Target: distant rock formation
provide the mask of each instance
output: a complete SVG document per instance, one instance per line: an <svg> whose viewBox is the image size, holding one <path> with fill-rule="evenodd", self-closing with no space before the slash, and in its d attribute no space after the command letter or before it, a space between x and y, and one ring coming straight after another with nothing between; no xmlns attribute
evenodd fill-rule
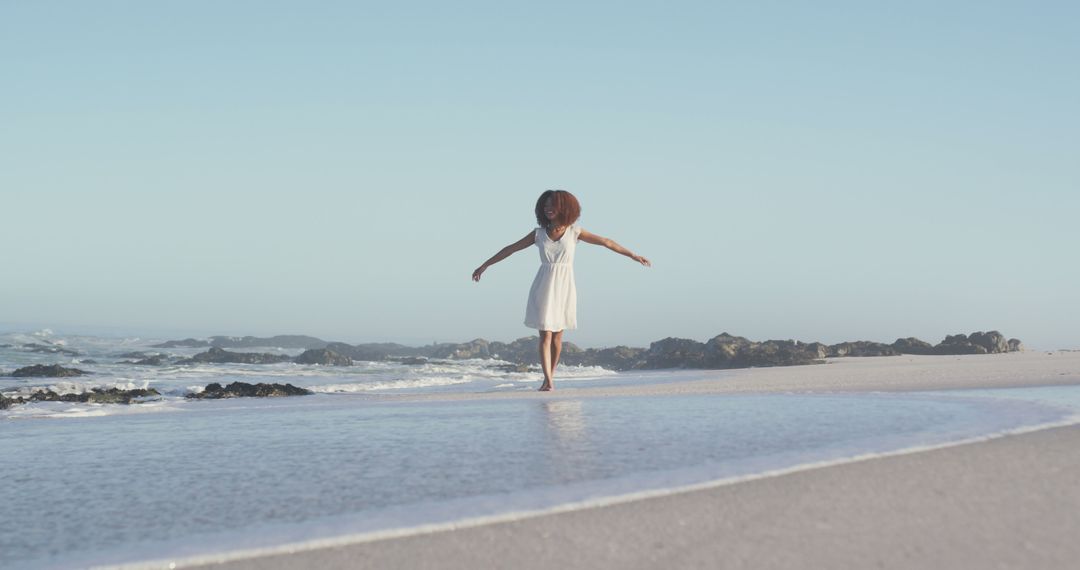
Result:
<svg viewBox="0 0 1080 570"><path fill-rule="evenodd" d="M1004 336L998 331L992 331L984 332L978 331L967 335L961 334L947 335L945 339L934 348L934 354L945 355L980 354L990 354L1012 352L1022 349L1022 343L1017 339L1006 340Z"/></svg>
<svg viewBox="0 0 1080 570"><path fill-rule="evenodd" d="M978 332L948 336L936 346L913 337L900 338L891 344L868 341L854 341L828 345L817 342L806 343L790 340L751 341L745 338L723 333L703 343L692 339L668 338L651 343L648 349L622 346L597 349L583 349L569 342L564 342L560 362L567 365L597 366L612 370L676 368L696 368L715 369L796 365L822 362L825 358L884 356L907 354L925 355L990 354L1022 350L1023 344L1017 339L1006 340L998 331ZM354 361L379 361L392 360L408 364L423 364L429 359L498 359L525 367L538 364L537 337L529 336L507 343L477 339L462 343L441 343L418 347L410 347L394 343L371 343L356 345L332 341L321 348ZM237 362L256 363L285 361L288 357L269 354L261 360L245 353L229 353L216 347L181 363L196 362ZM302 339L294 342L318 341L312 337L281 336L262 339L254 337L212 337L240 342L281 346L287 341L272 342L272 339ZM295 360L313 358L321 352L307 357L302 355Z"/></svg>
<svg viewBox="0 0 1080 570"><path fill-rule="evenodd" d="M385 360L392 355L410 355L416 350L409 347L388 343L384 344L352 345L340 342L331 342L324 348L350 358L355 361L378 361ZM398 346L410 350L397 350Z"/></svg>
<svg viewBox="0 0 1080 570"><path fill-rule="evenodd" d="M90 391L79 393L70 393L60 394L51 390L41 390L33 392L29 397L18 396L9 398L0 395L0 409L6 409L12 405L41 401L54 401L107 404L130 404L138 401L137 399L152 396L160 396L159 392L152 388L145 389L95 388Z"/></svg>
<svg viewBox="0 0 1080 570"><path fill-rule="evenodd" d="M325 348L329 342L317 338L304 335L278 335L273 337L237 336L213 336L206 340L190 338L182 340L172 340L152 346L154 348L175 348L179 347L190 348L212 347L229 348L274 347L292 349L302 349Z"/></svg>
<svg viewBox="0 0 1080 570"><path fill-rule="evenodd" d="M90 372L75 368L66 368L59 365L41 365L40 364L19 368L12 372L11 376L16 377L72 377L90 374Z"/></svg>
<svg viewBox="0 0 1080 570"><path fill-rule="evenodd" d="M854 341L828 346L828 357L838 357L851 356L856 357L879 356L891 356L901 354L892 346L881 343L866 341Z"/></svg>
<svg viewBox="0 0 1080 570"><path fill-rule="evenodd" d="M928 355L935 354L934 346L929 343L913 337L899 338L892 344L892 348L898 353L903 354Z"/></svg>
<svg viewBox="0 0 1080 570"><path fill-rule="evenodd" d="M352 359L348 357L328 349L322 348L320 349L311 349L307 350L295 358L293 362L299 364L306 364L330 366L349 366L353 364Z"/></svg>
<svg viewBox="0 0 1080 570"><path fill-rule="evenodd" d="M241 382L234 382L224 387L217 383L208 384L202 392L186 394L186 398L193 399L219 399L245 397L282 397L287 396L310 395L311 391L290 384L264 383L253 384Z"/></svg>
<svg viewBox="0 0 1080 570"><path fill-rule="evenodd" d="M244 353L230 352L220 348L213 347L206 351L195 355L190 358L178 361L177 364L221 363L266 364L278 363L290 361L292 359L289 355L284 355L264 353Z"/></svg>

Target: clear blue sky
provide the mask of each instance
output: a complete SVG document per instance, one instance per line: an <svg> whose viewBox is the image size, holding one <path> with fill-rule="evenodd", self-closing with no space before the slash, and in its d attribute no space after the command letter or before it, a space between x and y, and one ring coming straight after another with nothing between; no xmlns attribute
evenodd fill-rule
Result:
<svg viewBox="0 0 1080 570"><path fill-rule="evenodd" d="M532 205L544 188L568 188L583 202L582 225L654 260L650 270L596 246L581 246L577 260L580 329L565 338L584 346L641 345L670 335L705 340L723 330L756 339L881 340L914 335L936 343L947 333L996 328L1040 348L1080 347L1080 229L1080 62L1079 8L1072 2L370 2L64 2L0 1L0 240L0 328L37 327L176 335L304 333L348 341L394 340L414 344L482 338L508 340L531 334L522 324L526 297L538 260L534 250L523 251L489 270L478 285L468 278L477 264L533 228Z"/></svg>

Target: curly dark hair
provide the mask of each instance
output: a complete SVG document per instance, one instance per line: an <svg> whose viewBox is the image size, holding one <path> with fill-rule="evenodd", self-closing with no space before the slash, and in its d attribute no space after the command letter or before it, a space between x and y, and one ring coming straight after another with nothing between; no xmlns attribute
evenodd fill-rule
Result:
<svg viewBox="0 0 1080 570"><path fill-rule="evenodd" d="M537 222L540 227L547 227L549 222L544 213L544 204L547 199L552 199L552 206L555 211L555 216L551 223L557 226L568 226L573 223L579 218L581 210L580 204L574 195L564 190L547 190L541 194L536 203L535 214Z"/></svg>

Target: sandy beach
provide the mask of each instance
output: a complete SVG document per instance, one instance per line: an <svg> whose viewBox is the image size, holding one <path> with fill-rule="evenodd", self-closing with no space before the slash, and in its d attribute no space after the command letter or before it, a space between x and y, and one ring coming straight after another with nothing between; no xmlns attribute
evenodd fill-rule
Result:
<svg viewBox="0 0 1080 570"><path fill-rule="evenodd" d="M221 561L202 559L202 564L232 568L692 568L929 568L1072 568L1080 557L1080 463L1080 427L1067 426L922 451L907 452L782 473L690 491L491 523L430 531L378 540L362 537L327 548L295 547L295 552L253 553ZM559 388L554 394L512 395L508 397L591 397L685 393L894 391L1080 384L1080 352L1030 352L983 356L846 358L815 366L727 371L694 381L644 387L594 388ZM502 398L505 394L414 395L409 398Z"/></svg>

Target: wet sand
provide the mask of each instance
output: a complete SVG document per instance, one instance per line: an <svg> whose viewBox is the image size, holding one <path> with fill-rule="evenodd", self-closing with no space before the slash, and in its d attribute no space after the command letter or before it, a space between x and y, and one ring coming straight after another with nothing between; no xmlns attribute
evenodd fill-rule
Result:
<svg viewBox="0 0 1080 570"><path fill-rule="evenodd" d="M675 494L475 526L229 560L209 566L232 568L773 568L986 568L990 567L1075 568L1080 553L1080 427L1071 426L1003 437L987 441L832 465ZM841 358L824 365L725 372L709 379L647 387L567 388L554 393L559 397L739 392L916 390L1080 384L1080 353L1061 352L952 357ZM447 399L506 397L502 394L434 396Z"/></svg>

